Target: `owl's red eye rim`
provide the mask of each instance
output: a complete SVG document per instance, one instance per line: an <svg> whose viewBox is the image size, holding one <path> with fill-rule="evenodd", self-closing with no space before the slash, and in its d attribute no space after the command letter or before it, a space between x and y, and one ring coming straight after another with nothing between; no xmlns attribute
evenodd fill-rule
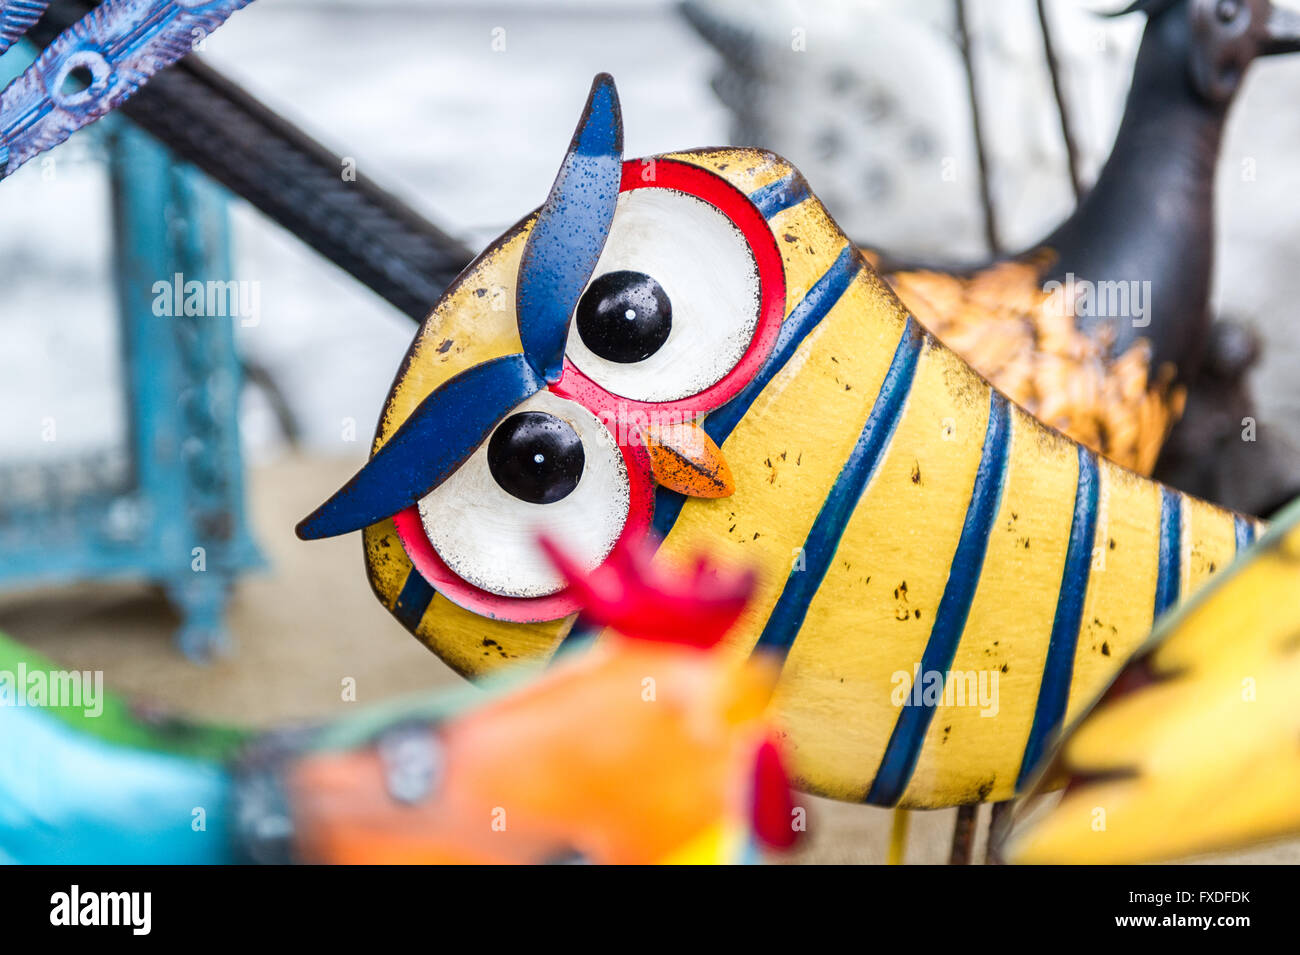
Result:
<svg viewBox="0 0 1300 955"><path fill-rule="evenodd" d="M692 420L722 405L741 391L758 373L774 347L785 315L786 289L784 265L776 239L765 217L745 194L722 177L703 168L676 160L658 158L652 161L635 159L624 161L619 193L645 188L665 188L680 191L712 205L737 227L751 250L758 270L760 298L758 322L748 347L734 367L719 381L691 397L663 402L640 401L612 394L585 375L566 356L561 379L549 387L554 393L578 402L597 414L617 415L621 410L637 410L655 414L662 420Z"/></svg>
<svg viewBox="0 0 1300 955"><path fill-rule="evenodd" d="M392 516L400 540L415 569L439 593L462 608L486 617L516 623L534 623L558 620L580 610L580 599L570 586L549 595L527 598L503 596L476 587L454 573L436 552L425 531L417 504ZM615 548L639 542L649 533L653 519L654 489L648 452L640 442L625 442L619 446L626 465L629 483L629 510Z"/></svg>

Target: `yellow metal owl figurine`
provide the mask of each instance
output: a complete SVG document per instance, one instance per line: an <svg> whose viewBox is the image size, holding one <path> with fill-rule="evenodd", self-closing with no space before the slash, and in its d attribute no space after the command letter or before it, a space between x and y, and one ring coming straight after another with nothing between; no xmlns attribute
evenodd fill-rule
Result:
<svg viewBox="0 0 1300 955"><path fill-rule="evenodd" d="M488 247L445 293L417 334L387 399L368 464L297 528L308 539L361 531L375 594L402 624L452 667L473 679L521 657L546 656L588 631L575 623L577 600L534 542L546 532L595 569L619 543L653 535L674 559L702 551L758 570L758 591L728 640L736 654L771 653L784 667L772 705L801 789L845 800L922 809L1009 798L1036 765L1055 731L1105 684L1162 612L1233 560L1260 530L1257 523L1140 477L1065 438L1015 406L912 318L789 164L763 150L720 147L624 161L620 110L612 78L600 75L546 203Z"/></svg>

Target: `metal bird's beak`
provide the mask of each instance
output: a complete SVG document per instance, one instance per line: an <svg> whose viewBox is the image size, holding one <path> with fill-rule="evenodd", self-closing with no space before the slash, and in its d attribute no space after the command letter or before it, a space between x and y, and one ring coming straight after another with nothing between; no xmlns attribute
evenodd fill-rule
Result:
<svg viewBox="0 0 1300 955"><path fill-rule="evenodd" d="M644 435L651 462L653 476L659 485L688 496L704 498L723 498L733 495L735 488L734 479L721 450L701 427L692 422L663 426L651 426Z"/></svg>
<svg viewBox="0 0 1300 955"><path fill-rule="evenodd" d="M1271 4L1264 37L1260 46L1260 55L1271 55L1295 52L1300 52L1300 10Z"/></svg>

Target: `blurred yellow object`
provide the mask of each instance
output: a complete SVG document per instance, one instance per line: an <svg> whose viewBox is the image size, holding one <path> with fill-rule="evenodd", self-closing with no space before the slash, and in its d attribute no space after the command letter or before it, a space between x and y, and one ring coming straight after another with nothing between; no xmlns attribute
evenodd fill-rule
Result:
<svg viewBox="0 0 1300 955"><path fill-rule="evenodd" d="M1069 732L1035 788L1035 795L1064 782L1067 791L1054 807L1022 810L1004 850L1008 861L1026 863L1126 863L1156 861L1241 847L1300 832L1300 505L1297 501L1247 555L1179 611L1164 620L1099 701Z"/></svg>
<svg viewBox="0 0 1300 955"><path fill-rule="evenodd" d="M910 810L896 809L892 814L890 840L887 857L887 865L904 865L906 854L906 841L910 825Z"/></svg>

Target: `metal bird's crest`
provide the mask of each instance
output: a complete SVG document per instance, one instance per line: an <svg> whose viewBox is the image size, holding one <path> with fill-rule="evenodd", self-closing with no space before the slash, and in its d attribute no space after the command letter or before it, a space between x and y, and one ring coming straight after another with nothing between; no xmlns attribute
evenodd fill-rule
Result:
<svg viewBox="0 0 1300 955"><path fill-rule="evenodd" d="M595 78L583 113L557 177L529 235L520 267L517 301L517 319L525 356L535 373L549 383L558 381L562 372L564 348L574 307L597 265L612 222L619 192L623 144L621 110L613 79L603 72Z"/></svg>
<svg viewBox="0 0 1300 955"><path fill-rule="evenodd" d="M517 321L524 354L507 356L469 368L432 391L354 478L296 527L301 539L317 539L355 531L400 512L434 490L465 461L514 407L560 378L570 319L579 297L595 269L610 228L619 191L623 138L621 112L613 78L601 73L595 78L585 107L552 189L529 234L518 275Z"/></svg>

